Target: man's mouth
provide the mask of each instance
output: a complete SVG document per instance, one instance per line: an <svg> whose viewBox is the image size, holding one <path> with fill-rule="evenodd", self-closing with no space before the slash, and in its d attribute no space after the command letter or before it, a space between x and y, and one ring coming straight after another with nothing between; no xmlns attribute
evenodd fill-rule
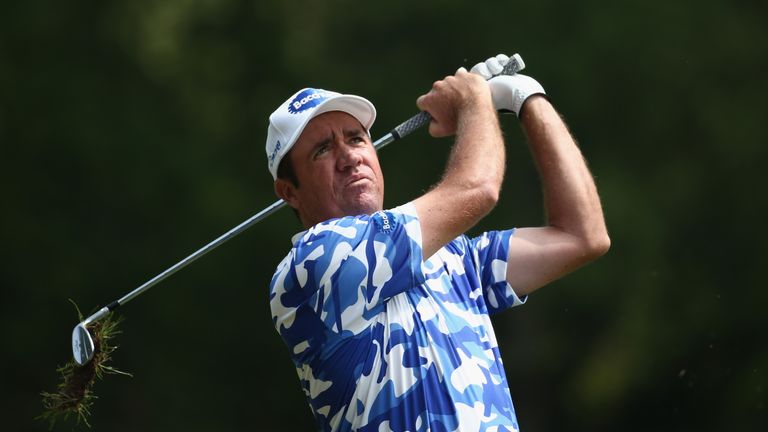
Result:
<svg viewBox="0 0 768 432"><path fill-rule="evenodd" d="M364 181L371 181L371 179L367 176L360 174L358 175L352 175L348 180L346 184L346 186L354 186L360 184Z"/></svg>

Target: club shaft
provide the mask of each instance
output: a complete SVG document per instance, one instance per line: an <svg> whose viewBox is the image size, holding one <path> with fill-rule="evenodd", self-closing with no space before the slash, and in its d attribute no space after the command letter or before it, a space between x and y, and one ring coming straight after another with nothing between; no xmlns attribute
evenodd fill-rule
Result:
<svg viewBox="0 0 768 432"><path fill-rule="evenodd" d="M86 325L98 321L112 311L125 304L175 273L224 243L231 239L272 214L286 205L285 201L280 199L222 235L154 277L109 305L104 307L82 322ZM393 133L389 133L372 144L377 151L397 139ZM401 139L404 135L397 137Z"/></svg>
<svg viewBox="0 0 768 432"><path fill-rule="evenodd" d="M124 296L117 301L120 306L125 304L142 293L173 274L239 234L265 218L281 208L286 204L283 200L279 200L243 222L209 243L195 252L164 271Z"/></svg>
<svg viewBox="0 0 768 432"><path fill-rule="evenodd" d="M249 228L272 214L286 205L285 201L280 199L219 237L143 284L118 300L116 307L124 305L147 290L206 254ZM394 135L390 133L376 141L373 145L377 150L381 148L395 140Z"/></svg>
<svg viewBox="0 0 768 432"><path fill-rule="evenodd" d="M285 206L286 202L280 199L201 248L125 295L116 301L102 308L81 323L85 325L98 321L114 310L135 298L183 268L275 212ZM378 150L396 140L404 137L427 124L431 119L428 113L420 112L399 125L389 133L373 143L374 148ZM510 75L516 73L524 68L524 64L517 54L511 58L500 74Z"/></svg>

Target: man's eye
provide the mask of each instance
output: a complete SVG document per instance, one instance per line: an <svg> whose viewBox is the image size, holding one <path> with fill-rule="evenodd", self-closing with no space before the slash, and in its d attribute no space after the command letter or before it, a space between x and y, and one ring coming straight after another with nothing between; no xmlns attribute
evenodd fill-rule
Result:
<svg viewBox="0 0 768 432"><path fill-rule="evenodd" d="M328 151L328 146L326 145L321 145L316 148L313 157L316 158L321 155Z"/></svg>

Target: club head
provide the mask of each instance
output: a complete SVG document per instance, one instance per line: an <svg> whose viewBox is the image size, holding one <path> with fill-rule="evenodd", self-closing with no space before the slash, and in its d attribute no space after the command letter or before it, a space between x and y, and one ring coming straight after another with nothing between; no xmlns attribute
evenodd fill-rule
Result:
<svg viewBox="0 0 768 432"><path fill-rule="evenodd" d="M84 324L80 322L74 329L72 335L72 348L74 360L78 365L82 366L89 362L93 357L95 346L92 337Z"/></svg>

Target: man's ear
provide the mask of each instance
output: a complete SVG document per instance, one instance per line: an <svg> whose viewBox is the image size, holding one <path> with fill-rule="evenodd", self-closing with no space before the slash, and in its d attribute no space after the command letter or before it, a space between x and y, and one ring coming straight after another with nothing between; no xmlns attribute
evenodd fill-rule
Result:
<svg viewBox="0 0 768 432"><path fill-rule="evenodd" d="M274 181L274 188L276 195L285 201L293 208L298 210L300 203L299 199L296 193L296 187L289 181L279 178Z"/></svg>

